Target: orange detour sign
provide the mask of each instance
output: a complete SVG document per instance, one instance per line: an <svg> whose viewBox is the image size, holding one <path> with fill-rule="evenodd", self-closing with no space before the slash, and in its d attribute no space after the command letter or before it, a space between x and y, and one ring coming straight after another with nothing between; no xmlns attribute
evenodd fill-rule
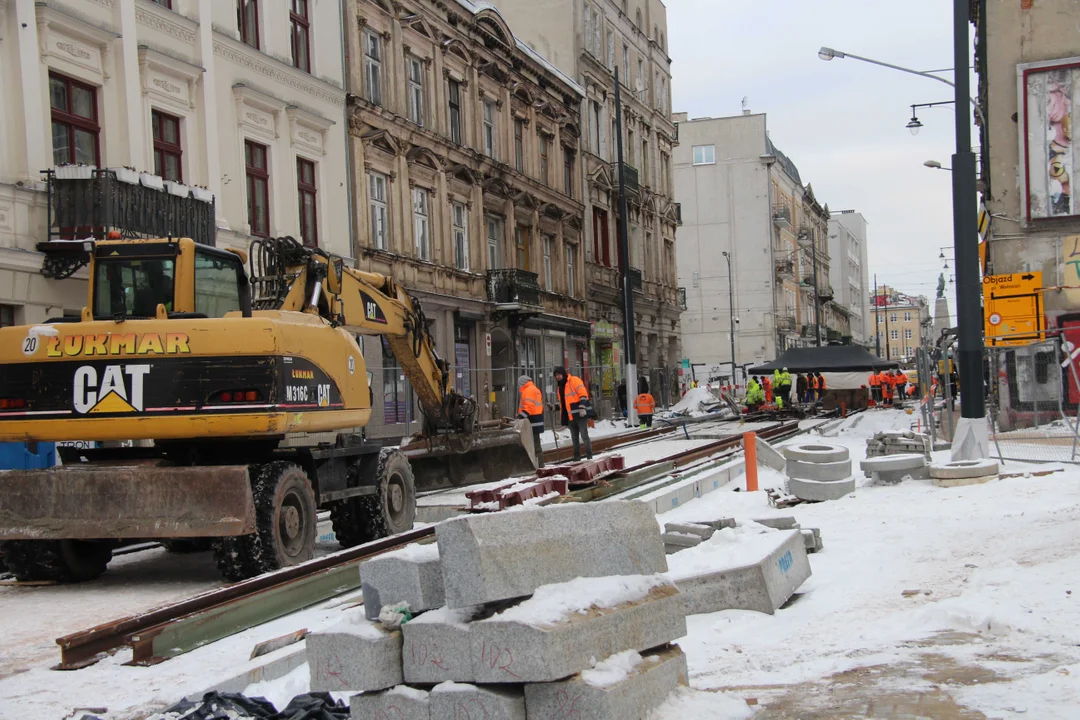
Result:
<svg viewBox="0 0 1080 720"><path fill-rule="evenodd" d="M983 276L984 331L987 344L994 346L1009 345L1021 345L1045 338L1045 322L1042 303L1042 272L1028 272Z"/></svg>

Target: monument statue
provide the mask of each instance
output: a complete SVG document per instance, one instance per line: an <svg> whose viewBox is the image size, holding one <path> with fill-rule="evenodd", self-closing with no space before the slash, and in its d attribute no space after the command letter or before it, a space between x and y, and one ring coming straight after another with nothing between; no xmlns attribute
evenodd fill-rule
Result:
<svg viewBox="0 0 1080 720"><path fill-rule="evenodd" d="M937 291L937 298L943 298L946 284L944 275L942 272L939 276Z"/></svg>

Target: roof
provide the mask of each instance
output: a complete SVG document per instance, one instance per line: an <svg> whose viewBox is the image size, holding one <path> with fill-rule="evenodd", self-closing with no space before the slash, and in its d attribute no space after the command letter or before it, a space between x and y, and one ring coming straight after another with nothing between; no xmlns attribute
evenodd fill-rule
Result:
<svg viewBox="0 0 1080 720"><path fill-rule="evenodd" d="M777 157L777 161L784 169L787 173L797 184L802 185L801 179L797 168L791 159L778 149L768 136L767 139L769 153Z"/></svg>
<svg viewBox="0 0 1080 720"><path fill-rule="evenodd" d="M829 345L830 346L789 349L772 362L748 369L749 374L770 373L778 369L786 368L791 372L848 372L895 368L899 367L897 362L879 358L860 346Z"/></svg>

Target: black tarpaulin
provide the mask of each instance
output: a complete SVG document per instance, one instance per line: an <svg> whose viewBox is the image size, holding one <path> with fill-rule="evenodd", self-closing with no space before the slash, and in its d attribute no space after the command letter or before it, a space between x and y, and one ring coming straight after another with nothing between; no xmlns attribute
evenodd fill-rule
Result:
<svg viewBox="0 0 1080 720"><path fill-rule="evenodd" d="M772 372L786 367L790 373L815 372L853 372L890 369L899 367L897 362L880 358L859 346L830 345L821 347L793 348L786 351L775 360L760 366L750 368L747 372L751 375L758 375Z"/></svg>

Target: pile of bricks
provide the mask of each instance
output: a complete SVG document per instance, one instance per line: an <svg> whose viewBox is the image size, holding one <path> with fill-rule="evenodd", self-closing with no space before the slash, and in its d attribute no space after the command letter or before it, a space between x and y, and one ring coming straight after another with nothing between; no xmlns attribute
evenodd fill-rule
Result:
<svg viewBox="0 0 1080 720"><path fill-rule="evenodd" d="M927 434L910 431L898 431L896 432L879 432L867 440L867 451L865 455L869 458L891 455L922 453L929 459L932 448L931 441Z"/></svg>
<svg viewBox="0 0 1080 720"><path fill-rule="evenodd" d="M686 634L686 596L663 574L669 569L654 515L646 505L634 501L549 506L521 512L476 514L455 518L436 526L436 545L414 546L366 561L360 567L366 613L357 610L341 624L306 637L312 691L350 691L353 718L384 717L431 720L471 717L491 720L560 717L641 718L679 686L687 684L687 662L680 648L670 643ZM398 627L370 620L406 603L411 617Z"/></svg>

